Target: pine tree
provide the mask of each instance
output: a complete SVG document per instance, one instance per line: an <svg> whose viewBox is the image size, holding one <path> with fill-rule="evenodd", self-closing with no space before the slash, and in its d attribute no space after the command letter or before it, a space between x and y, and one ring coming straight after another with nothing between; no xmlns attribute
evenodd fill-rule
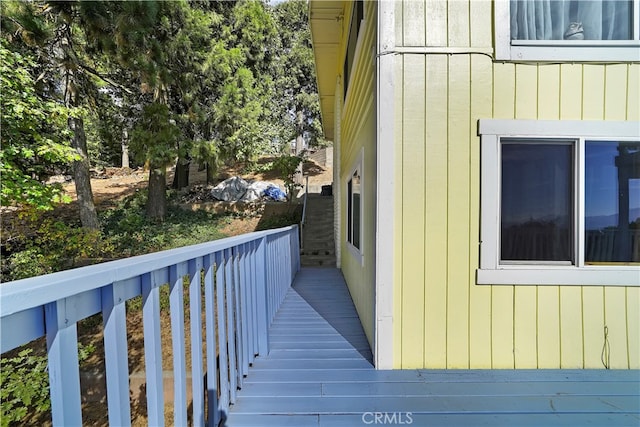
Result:
<svg viewBox="0 0 640 427"><path fill-rule="evenodd" d="M83 118L77 107L82 106L82 102L95 88L91 80L92 70L79 56L82 48L82 42L78 34L79 30L77 26L79 15L78 2L72 1L48 3L34 0L34 2L8 2L2 7L5 26L14 42L20 40L37 52L39 63L43 67L42 75L48 84L48 95L53 97L69 109L68 126L72 133L71 144L76 154L73 164L73 171L80 212L80 219L84 228L99 229L99 223L94 203L90 180L89 160Z"/></svg>

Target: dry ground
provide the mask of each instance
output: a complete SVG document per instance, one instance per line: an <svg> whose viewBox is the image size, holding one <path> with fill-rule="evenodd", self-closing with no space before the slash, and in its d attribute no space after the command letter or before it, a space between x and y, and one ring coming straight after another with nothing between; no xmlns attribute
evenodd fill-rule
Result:
<svg viewBox="0 0 640 427"><path fill-rule="evenodd" d="M104 376L104 352L101 315L97 315L92 318L80 323L78 333L81 344L95 346L93 354L83 363L81 379L83 391L83 424L95 426L108 426ZM91 179L95 203L98 209L103 210L115 206L119 200L147 187L148 173L141 170L126 170L114 168L106 170L104 177ZM129 350L129 372L139 378L144 370L143 334L141 310L130 310L127 317L128 346ZM169 310L165 309L161 314L161 324L163 355L163 370L172 371L173 357L171 350L171 334ZM144 383L131 393L132 425L137 426L147 426ZM218 177L220 181L232 176L239 175L246 179L254 179L268 181L283 187L283 181L273 172L241 174L242 165L222 168ZM247 216L231 219L221 231L225 234L231 236L254 231L261 218L257 216ZM309 181L311 185L331 184L333 170L324 168L314 163L308 162L305 166L310 177ZM190 185L205 188L206 174L193 165L190 171ZM188 310L185 316L185 333L187 370L191 365L189 317ZM50 414L28 418L24 425L51 425ZM165 421L167 425L173 425L173 403L165 403ZM46 341L42 338L31 344L39 354L44 354L46 350ZM64 185L65 192L75 200L75 190L73 182ZM77 215L73 204L64 208L65 215ZM167 179L169 187L173 179L173 172L169 171ZM204 325L201 333L205 336Z"/></svg>

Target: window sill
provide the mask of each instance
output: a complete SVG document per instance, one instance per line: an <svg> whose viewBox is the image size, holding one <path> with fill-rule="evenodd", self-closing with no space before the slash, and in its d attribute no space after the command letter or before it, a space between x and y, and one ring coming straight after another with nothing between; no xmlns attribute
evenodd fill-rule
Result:
<svg viewBox="0 0 640 427"><path fill-rule="evenodd" d="M561 266L556 267L552 266L502 266L497 269L477 269L477 285L556 285L599 286L625 286L640 287L640 267L596 266L575 267Z"/></svg>
<svg viewBox="0 0 640 427"><path fill-rule="evenodd" d="M552 62L640 62L640 41L626 41L622 43L598 43L583 41L578 44L574 41L571 45L564 41L559 41L555 43L547 42L543 44L533 41L514 41L508 47L501 52L501 48L496 50L496 60L511 61Z"/></svg>
<svg viewBox="0 0 640 427"><path fill-rule="evenodd" d="M347 248L351 255L355 258L358 263L362 266L364 265L364 258L362 253L359 249L349 242L347 240L346 244Z"/></svg>

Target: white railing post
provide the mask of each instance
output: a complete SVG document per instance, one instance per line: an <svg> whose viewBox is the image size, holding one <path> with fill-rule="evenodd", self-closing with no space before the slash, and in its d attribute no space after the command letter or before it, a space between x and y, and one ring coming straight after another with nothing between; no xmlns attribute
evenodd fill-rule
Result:
<svg viewBox="0 0 640 427"><path fill-rule="evenodd" d="M226 321L227 329L226 344L228 351L229 373L229 401L232 405L236 402L237 382L236 369L237 371L236 347L235 316L235 302L233 289L234 279L233 268L234 270L234 264L232 250L230 247L224 251L225 287L225 295L224 300L226 303Z"/></svg>
<svg viewBox="0 0 640 427"><path fill-rule="evenodd" d="M170 283L170 309L172 341L174 380L174 425L187 425L187 411L186 392L187 388L186 379L185 331L184 322L184 276L188 274L188 267L187 263L181 263L170 267L169 279Z"/></svg>
<svg viewBox="0 0 640 427"><path fill-rule="evenodd" d="M234 340L236 344L236 355L237 359L236 369L234 373L237 380L237 387L241 388L243 384L243 357L244 351L243 347L242 314L241 293L240 274L240 253L238 245L232 248L233 282L234 312L235 324L235 335Z"/></svg>
<svg viewBox="0 0 640 427"><path fill-rule="evenodd" d="M220 393L219 412L224 412L228 411L229 399L228 355L226 334L227 332L225 310L225 272L224 261L222 252L215 253L216 273L216 282L215 286L216 294L218 333L219 363L220 387Z"/></svg>
<svg viewBox="0 0 640 427"><path fill-rule="evenodd" d="M67 299L63 299L49 303L45 307L46 328L47 334L48 363L50 386L50 395L53 426L82 426L82 421L77 336L77 326L75 321L71 322L66 312Z"/></svg>
<svg viewBox="0 0 640 427"><path fill-rule="evenodd" d="M256 302L257 284L257 275L255 270L256 264L256 241L249 243L249 263L250 287L249 298L250 310L249 308L250 318L251 342L250 362L252 365L258 353L258 329L257 306Z"/></svg>
<svg viewBox="0 0 640 427"><path fill-rule="evenodd" d="M116 282L111 285L102 288L102 310L104 330L105 362L107 386L108 414L110 425L131 426L130 395L128 361L127 334L126 325L126 310L124 288L127 282Z"/></svg>
<svg viewBox="0 0 640 427"><path fill-rule="evenodd" d="M201 273L203 266L203 259L199 257L189 262L190 283L189 288L190 318L191 344L192 373L193 423L194 426L202 426L204 423L204 407L203 392L204 388L203 379L204 375L202 357L202 319L201 315L202 311L201 300Z"/></svg>
<svg viewBox="0 0 640 427"><path fill-rule="evenodd" d="M219 423L218 398L218 390L217 379L218 375L217 368L215 332L215 307L214 303L215 287L214 278L215 258L212 253L204 258L205 275L204 279L205 295L205 308L207 367L206 381L207 395L207 412L208 418L207 423L209 427L217 427Z"/></svg>
<svg viewBox="0 0 640 427"><path fill-rule="evenodd" d="M239 371L240 385L242 387L243 382L242 378L248 374L249 362L249 336L250 332L249 323L248 291L249 285L248 280L247 261L247 245L243 244L238 247L239 251L238 257L239 267L239 309L238 311L240 324L242 349L241 356L241 362Z"/></svg>
<svg viewBox="0 0 640 427"><path fill-rule="evenodd" d="M162 364L160 324L159 318L160 314L159 286L167 281L162 279L163 271L155 270L142 276L141 286L143 297L143 320L146 387L148 425L159 426L164 426L164 396Z"/></svg>
<svg viewBox="0 0 640 427"><path fill-rule="evenodd" d="M262 237L259 242L256 253L256 270L258 274L256 280L257 297L258 337L258 351L260 355L266 356L269 351L269 344L268 329L270 322L268 317L267 278L267 237Z"/></svg>

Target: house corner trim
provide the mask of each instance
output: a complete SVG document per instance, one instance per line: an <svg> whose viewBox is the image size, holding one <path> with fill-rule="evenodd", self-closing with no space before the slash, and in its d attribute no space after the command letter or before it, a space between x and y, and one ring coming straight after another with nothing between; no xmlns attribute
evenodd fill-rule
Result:
<svg viewBox="0 0 640 427"><path fill-rule="evenodd" d="M378 4L378 37L376 61L376 83L377 87L376 108L376 237L375 274L375 323L374 362L377 369L392 369L394 349L393 330L393 297L394 255L394 204L388 200L383 199L383 195L394 195L394 162L394 108L394 81L395 55L380 55L380 52L385 52L395 48L395 2L381 0Z"/></svg>

